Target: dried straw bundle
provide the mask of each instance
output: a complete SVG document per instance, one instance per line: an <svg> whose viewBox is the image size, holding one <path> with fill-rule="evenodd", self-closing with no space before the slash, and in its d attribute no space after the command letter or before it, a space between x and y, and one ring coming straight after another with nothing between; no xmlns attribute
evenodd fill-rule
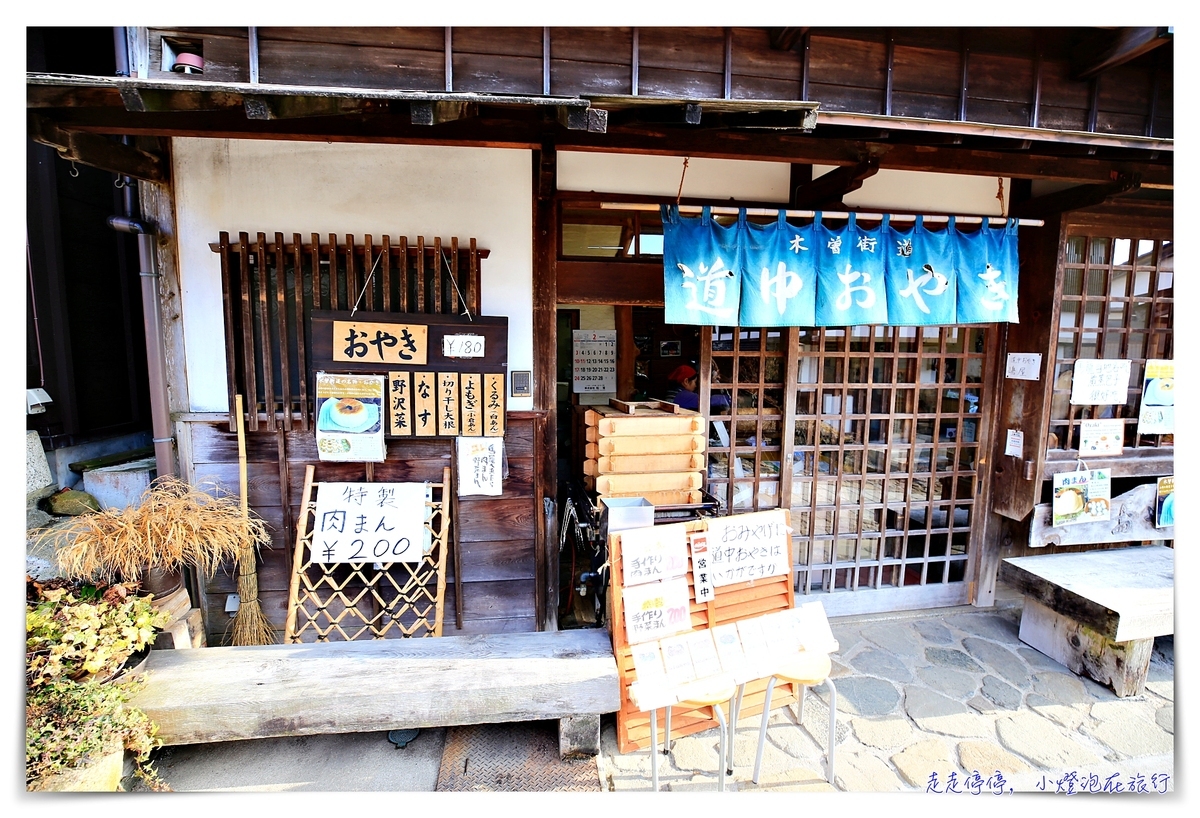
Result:
<svg viewBox="0 0 1200 818"><path fill-rule="evenodd" d="M107 582L136 578L148 568L172 571L186 565L209 577L226 560L237 556L243 543L270 543L264 522L243 513L236 495L213 496L174 477L160 477L143 494L140 504L121 510L112 509L76 517L64 525L48 532L43 538L56 547L58 568L66 575Z"/></svg>

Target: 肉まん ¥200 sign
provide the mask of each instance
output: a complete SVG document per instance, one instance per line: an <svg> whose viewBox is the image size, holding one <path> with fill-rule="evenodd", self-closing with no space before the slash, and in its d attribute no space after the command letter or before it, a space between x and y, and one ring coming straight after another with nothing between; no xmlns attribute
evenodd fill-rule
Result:
<svg viewBox="0 0 1200 818"><path fill-rule="evenodd" d="M319 483L311 549L311 561L322 564L375 562L382 563L419 563L431 547L431 537L425 523L432 512L427 503L431 496L431 487L426 483Z"/></svg>

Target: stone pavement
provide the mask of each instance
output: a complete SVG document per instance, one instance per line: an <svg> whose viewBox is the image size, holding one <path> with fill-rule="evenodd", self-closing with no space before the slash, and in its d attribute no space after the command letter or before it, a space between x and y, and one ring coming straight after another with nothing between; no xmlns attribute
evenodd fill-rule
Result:
<svg viewBox="0 0 1200 818"><path fill-rule="evenodd" d="M857 792L926 791L932 780L935 790L1047 792L1134 785L1151 793L1174 791L1174 671L1173 636L1156 640L1147 688L1142 696L1120 699L1108 688L1076 674L1018 640L1019 606L984 609L964 608L848 618L831 623L840 647L832 674L837 693L836 790ZM759 785L751 781L761 715L742 718L736 728L734 775L726 777L726 791L832 790L824 778L829 696L826 685L808 694L801 726L797 724L794 705L772 709ZM719 732L715 729L677 739L670 755L659 760L660 787L672 791L716 790ZM649 791L651 768L648 752L617 753L614 724L608 723L602 733L601 776L613 791Z"/></svg>

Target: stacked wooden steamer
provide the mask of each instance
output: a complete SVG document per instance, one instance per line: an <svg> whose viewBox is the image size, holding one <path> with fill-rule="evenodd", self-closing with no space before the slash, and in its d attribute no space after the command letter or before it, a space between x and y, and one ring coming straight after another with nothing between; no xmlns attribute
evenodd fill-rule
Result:
<svg viewBox="0 0 1200 818"><path fill-rule="evenodd" d="M662 401L626 402L612 400L609 406L597 405L585 411L586 438L584 472L585 485L602 498L643 497L655 506L693 504L701 502L705 450L704 417L698 413Z"/></svg>

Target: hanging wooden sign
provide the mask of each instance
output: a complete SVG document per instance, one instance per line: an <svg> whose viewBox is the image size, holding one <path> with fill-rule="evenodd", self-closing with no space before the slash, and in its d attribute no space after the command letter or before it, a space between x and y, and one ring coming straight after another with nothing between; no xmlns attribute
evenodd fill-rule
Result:
<svg viewBox="0 0 1200 818"><path fill-rule="evenodd" d="M353 314L348 311L313 310L311 320L312 368L379 373L398 368L412 369L426 367L435 372L475 372L503 370L507 365L508 317L500 316L476 316L472 321L462 316L358 311Z"/></svg>
<svg viewBox="0 0 1200 818"><path fill-rule="evenodd" d="M313 349L312 364L316 370L350 373L371 373L385 377L387 394L383 404L384 428L388 437L503 437L505 429L508 318L483 316L470 320L460 316L369 312L319 311L312 312L311 336Z"/></svg>

